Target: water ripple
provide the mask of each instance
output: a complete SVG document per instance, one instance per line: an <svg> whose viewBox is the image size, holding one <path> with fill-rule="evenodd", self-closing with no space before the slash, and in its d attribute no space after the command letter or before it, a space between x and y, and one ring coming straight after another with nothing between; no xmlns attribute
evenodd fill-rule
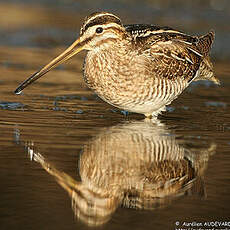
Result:
<svg viewBox="0 0 230 230"><path fill-rule="evenodd" d="M0 101L0 107L1 109L14 110L24 108L25 106L24 104L17 102L6 102Z"/></svg>

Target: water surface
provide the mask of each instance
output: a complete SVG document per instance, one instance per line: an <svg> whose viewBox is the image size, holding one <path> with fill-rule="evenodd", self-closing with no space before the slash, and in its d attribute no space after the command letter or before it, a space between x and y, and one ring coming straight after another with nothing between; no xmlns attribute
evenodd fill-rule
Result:
<svg viewBox="0 0 230 230"><path fill-rule="evenodd" d="M168 107L168 111L161 116L157 124L144 121L143 115L133 114L126 114L102 101L91 91L87 88L82 79L82 65L84 53L75 57L67 64L56 69L24 91L23 95L17 96L12 93L19 83L62 51L77 37L77 30L86 11L87 2L65 1L55 4L51 1L41 1L39 5L9 1L8 5L0 3L5 13L1 14L0 81L0 173L1 180L0 229L97 229L175 229L176 221L182 222L229 221L230 211L229 207L230 177L229 163L230 131L230 84L229 45L224 40L229 34L229 27L225 22L229 17L227 4L224 9L214 1L207 1L207 5L202 6L197 3L188 12L188 6L182 4L176 8L169 4L164 6L157 2L130 6L130 2L115 4L99 5L95 3L89 10L114 8L129 23L145 16L147 22L155 20L164 25L164 20L192 32L204 32L213 27L218 30L213 56L216 75L221 79L221 86L216 86L207 82L198 82L193 84L175 101ZM129 13L125 14L125 6L131 7ZM13 16L7 21L9 15Z"/></svg>

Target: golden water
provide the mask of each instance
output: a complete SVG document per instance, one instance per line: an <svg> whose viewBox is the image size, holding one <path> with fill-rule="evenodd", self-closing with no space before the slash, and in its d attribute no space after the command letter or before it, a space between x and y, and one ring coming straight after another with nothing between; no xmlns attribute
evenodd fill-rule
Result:
<svg viewBox="0 0 230 230"><path fill-rule="evenodd" d="M69 44L74 40L72 33L75 29L70 23L76 14L51 7L0 3L1 10L6 13L1 14L1 29L7 31L6 37L13 33L17 41L6 38L0 47L0 176L1 180L0 229L86 229L90 226L103 226L103 229L175 229L175 221L229 221L230 163L229 149L230 145L230 69L228 59L223 60L218 54L218 49L214 50L216 54L214 63L216 74L221 79L221 86L216 86L207 82L194 83L175 101L169 106L168 111L161 116L159 124L147 123L142 115L134 114L126 114L102 101L84 85L81 71L84 53L75 57L67 64L49 73L45 77L26 89L23 95L15 96L13 92L19 83L62 51L64 47L62 40ZM159 184L153 177L163 177L168 172L177 171L182 160L189 163L189 173L185 173L170 184L167 179ZM48 35L40 35L35 33L47 25L51 28L55 27L61 29ZM21 37L23 32L30 37L29 42ZM81 25L77 15L73 26ZM63 36L63 30L69 31ZM166 170L161 173L161 167ZM67 42L66 37L72 40Z"/></svg>

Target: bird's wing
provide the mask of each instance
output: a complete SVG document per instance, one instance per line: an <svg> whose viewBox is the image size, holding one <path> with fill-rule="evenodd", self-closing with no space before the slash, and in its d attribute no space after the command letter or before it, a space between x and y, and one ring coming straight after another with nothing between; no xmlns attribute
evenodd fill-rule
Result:
<svg viewBox="0 0 230 230"><path fill-rule="evenodd" d="M208 54L210 50L213 39L213 35L211 31L210 33L205 36L198 38L185 35L181 34L164 33L162 39L152 43L150 49L150 54L153 61L154 71L158 73L159 76L170 79L181 78L186 80L190 83L196 76L196 74L200 67L201 63Z"/></svg>
<svg viewBox="0 0 230 230"><path fill-rule="evenodd" d="M181 41L173 40L167 41L159 41L153 44L150 49L150 54L152 58L152 62L153 70L159 76L169 79L179 79L177 78L187 79L189 83L194 78L202 60L202 55L196 51L191 51L188 47L187 49L187 44L183 44Z"/></svg>
<svg viewBox="0 0 230 230"><path fill-rule="evenodd" d="M143 52L151 57L150 70L154 71L158 76L169 79L176 79L181 78L186 80L190 82L194 79L202 61L208 54L211 48L212 43L214 39L214 32L211 32L204 36L198 37L190 36L178 31L176 31L168 27L159 27L151 25L133 25L131 26L126 26L126 31L130 33L133 39L133 43L136 44L136 49L140 48Z"/></svg>

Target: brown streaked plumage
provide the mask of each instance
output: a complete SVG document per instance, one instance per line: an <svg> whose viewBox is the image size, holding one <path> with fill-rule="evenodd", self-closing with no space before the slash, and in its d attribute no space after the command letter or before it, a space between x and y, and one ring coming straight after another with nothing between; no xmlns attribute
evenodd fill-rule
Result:
<svg viewBox="0 0 230 230"><path fill-rule="evenodd" d="M119 206L143 210L153 210L166 207L174 201L188 195L197 195L200 197L205 197L205 185L203 177L209 161L209 157L215 153L217 146L213 143L207 148L187 148L183 147L184 141L180 138L180 145L176 138L163 126L159 126L150 122L136 121L134 122L128 122L100 130L96 136L92 139L87 141L80 156L78 167L79 173L81 180L77 180L73 177L59 170L38 152L34 150L35 146L30 144L26 145L30 158L35 160L66 190L71 198L72 208L76 217L89 225L101 225L109 221L112 215Z"/></svg>
<svg viewBox="0 0 230 230"><path fill-rule="evenodd" d="M118 17L110 13L102 12L95 13L86 18L80 30L80 36L69 48L56 58L21 84L14 92L18 94L27 86L45 74L53 68L62 63L84 49L88 51L84 63L84 79L88 86L98 94L98 96L110 104L122 109L137 113L141 113L148 117L157 116L169 104L180 95L183 91L192 81L201 80L210 80L218 84L218 79L214 77L213 68L209 58L209 54L214 38L213 30L206 35L200 37L187 35L181 32L172 29L168 27L162 27L142 24L128 25L124 26Z"/></svg>

